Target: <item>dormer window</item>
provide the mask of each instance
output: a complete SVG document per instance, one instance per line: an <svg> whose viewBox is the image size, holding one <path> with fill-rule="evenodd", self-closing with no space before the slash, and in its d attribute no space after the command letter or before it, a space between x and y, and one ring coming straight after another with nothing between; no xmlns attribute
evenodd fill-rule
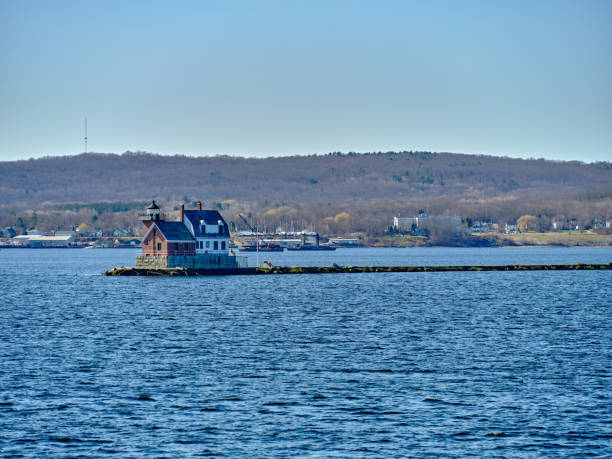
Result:
<svg viewBox="0 0 612 459"><path fill-rule="evenodd" d="M206 226L204 220L200 220L200 229L202 234L205 234L206 232Z"/></svg>
<svg viewBox="0 0 612 459"><path fill-rule="evenodd" d="M223 234L223 222L219 220L218 222L219 234Z"/></svg>

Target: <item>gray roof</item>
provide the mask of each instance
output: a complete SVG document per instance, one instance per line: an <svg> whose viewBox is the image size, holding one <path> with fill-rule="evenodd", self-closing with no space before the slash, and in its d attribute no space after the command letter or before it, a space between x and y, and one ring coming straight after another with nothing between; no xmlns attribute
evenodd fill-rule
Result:
<svg viewBox="0 0 612 459"><path fill-rule="evenodd" d="M194 241L194 239L186 226L181 222L177 222L155 221L155 224L159 229L167 240Z"/></svg>
<svg viewBox="0 0 612 459"><path fill-rule="evenodd" d="M220 236L229 237L229 228L225 221L219 212L215 210L204 210L200 211L196 210L184 210L184 218L190 221L194 229L194 235L196 238ZM217 225L220 219L224 223L223 232L216 234L203 234L200 229L200 221L203 220L206 225Z"/></svg>

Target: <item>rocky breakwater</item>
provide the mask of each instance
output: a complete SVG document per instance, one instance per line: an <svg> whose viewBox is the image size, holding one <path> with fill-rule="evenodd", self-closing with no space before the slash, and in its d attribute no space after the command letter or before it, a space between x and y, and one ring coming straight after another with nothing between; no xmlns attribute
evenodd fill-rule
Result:
<svg viewBox="0 0 612 459"><path fill-rule="evenodd" d="M518 265L452 266L342 266L334 265L330 266L312 267L273 266L268 264L264 267L250 268L215 269L169 268L121 267L114 268L103 273L104 276L207 276L230 275L315 274L362 273L401 272L462 272L485 271L511 271L574 270L612 270L612 263L604 264L578 264Z"/></svg>

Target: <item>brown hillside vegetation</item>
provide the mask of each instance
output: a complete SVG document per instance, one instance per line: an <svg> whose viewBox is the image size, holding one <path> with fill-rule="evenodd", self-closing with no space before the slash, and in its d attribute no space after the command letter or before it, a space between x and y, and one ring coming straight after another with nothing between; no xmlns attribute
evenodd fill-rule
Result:
<svg viewBox="0 0 612 459"><path fill-rule="evenodd" d="M338 234L357 230L379 235L389 224L393 214L411 214L422 208L431 214L455 215L501 222L516 221L521 215L530 214L551 219L555 217L569 219L612 218L612 162L587 164L576 161L569 162L430 152L334 153L323 155L253 158L223 156L207 157L163 156L138 152L121 154L87 154L0 163L0 225L14 224L18 215L27 220L36 211L36 223L60 226L82 223L112 225L127 224L141 202L155 198L171 211L180 203L203 199L207 206L219 207L229 219L234 219L237 212L249 213L264 225L274 226L292 221L296 225L315 224L320 231ZM126 207L105 205L112 202L137 203Z"/></svg>
<svg viewBox="0 0 612 459"><path fill-rule="evenodd" d="M209 157L166 156L129 152L124 154L87 154L0 163L0 182L3 201L11 203L37 204L46 201L59 202L144 199L152 197L181 198L185 195L204 196L208 199L268 200L287 199L294 202L309 202L329 199L340 202L359 201L370 198L458 195L489 197L513 193L518 195L571 193L608 188L612 185L612 164L607 162L590 164L529 159L519 159L444 153L413 152L362 154L348 154L334 153L326 155L257 158L221 156Z"/></svg>

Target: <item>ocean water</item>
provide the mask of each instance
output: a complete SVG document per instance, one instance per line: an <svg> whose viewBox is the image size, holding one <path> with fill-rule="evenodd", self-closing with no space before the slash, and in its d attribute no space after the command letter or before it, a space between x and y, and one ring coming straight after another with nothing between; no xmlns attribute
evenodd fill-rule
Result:
<svg viewBox="0 0 612 459"><path fill-rule="evenodd" d="M401 273L171 278L103 277L99 273L118 265L131 265L137 250L19 250L0 250L0 455L4 457L77 457L82 456L151 457L420 457L439 456L612 457L612 271ZM510 249L345 249L324 253L265 253L258 256L275 264L302 265L397 265L553 263L611 263L612 248L514 248ZM257 254L248 254L253 265Z"/></svg>

